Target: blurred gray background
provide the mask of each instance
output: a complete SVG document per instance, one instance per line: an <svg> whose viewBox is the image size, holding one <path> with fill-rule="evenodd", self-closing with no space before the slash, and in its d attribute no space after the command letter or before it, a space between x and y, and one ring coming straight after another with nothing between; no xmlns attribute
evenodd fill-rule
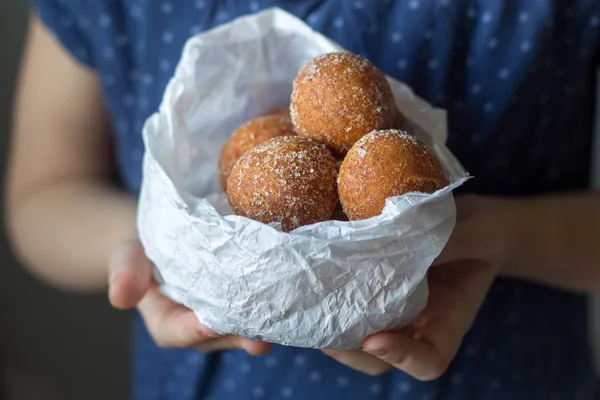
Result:
<svg viewBox="0 0 600 400"><path fill-rule="evenodd" d="M0 237L0 368L10 400L118 400L127 398L128 388L128 353L129 315L110 309L105 296L92 296L70 295L48 288L36 281L20 268L10 256L3 237ZM9 130L11 102L17 68L27 20L27 2L23 0L1 0L0 5L0 132L0 165L3 169ZM593 336L598 343L596 354L600 357L600 299L596 299L596 309L591 312L597 316ZM596 165L596 184L600 188L600 159ZM600 139L595 146L600 157Z"/></svg>

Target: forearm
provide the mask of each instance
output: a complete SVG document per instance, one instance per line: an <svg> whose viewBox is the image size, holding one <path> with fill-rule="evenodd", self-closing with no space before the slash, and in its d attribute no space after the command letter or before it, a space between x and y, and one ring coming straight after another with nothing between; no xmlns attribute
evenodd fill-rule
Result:
<svg viewBox="0 0 600 400"><path fill-rule="evenodd" d="M511 226L506 230L514 236L507 239L509 248L502 272L506 276L535 281L571 290L589 292L600 291L600 193L575 193L528 199L508 200L506 220Z"/></svg>
<svg viewBox="0 0 600 400"><path fill-rule="evenodd" d="M136 204L134 199L111 184L89 178L79 180L73 179L53 182L34 188L19 198L14 199L9 207L9 231L13 246L25 265L36 275L52 284L74 290L89 291L103 289L107 283L107 265L111 255L120 244L135 237Z"/></svg>

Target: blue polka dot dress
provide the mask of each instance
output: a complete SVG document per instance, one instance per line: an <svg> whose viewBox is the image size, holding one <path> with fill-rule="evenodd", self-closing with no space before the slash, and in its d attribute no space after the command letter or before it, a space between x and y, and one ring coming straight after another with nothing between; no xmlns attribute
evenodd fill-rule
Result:
<svg viewBox="0 0 600 400"><path fill-rule="evenodd" d="M592 0L537 0L533 1L433 0L258 0L254 1L174 0L32 0L37 11L74 59L97 72L104 90L115 137L115 149L123 186L134 195L140 189L143 146L141 135L143 121L156 109L188 37L241 16L275 5L289 11L348 49L369 58L387 74L408 83L420 96L449 111L449 146L475 178L460 191L495 195L522 196L587 188L589 180L594 75L600 41L600 2ZM593 368L588 340L587 299L583 296L519 281L497 280L447 374L434 382L418 382L398 370L376 377L364 375L339 364L318 351L277 346L265 357L251 357L238 350L205 355L192 350L161 350L154 345L141 320L136 316L133 343L133 399L141 400L342 399L355 400L429 400L598 399L598 380Z"/></svg>

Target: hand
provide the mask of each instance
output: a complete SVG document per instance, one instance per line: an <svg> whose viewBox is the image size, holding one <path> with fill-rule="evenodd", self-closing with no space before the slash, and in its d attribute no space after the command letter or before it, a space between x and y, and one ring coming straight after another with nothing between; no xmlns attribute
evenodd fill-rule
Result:
<svg viewBox="0 0 600 400"><path fill-rule="evenodd" d="M109 298L112 305L120 309L130 309L137 306L153 339L162 348L194 348L202 352L209 352L228 349L242 349L253 355L260 355L269 351L270 345L266 343L253 341L232 335L221 336L199 323L195 314L189 309L172 301L161 294L153 277L153 266L150 260L145 256L144 251L140 243L136 241L125 245L117 252L110 262L109 281Z"/></svg>
<svg viewBox="0 0 600 400"><path fill-rule="evenodd" d="M445 371L457 352L464 336L470 328L491 284L499 271L507 253L505 220L501 201L476 197L457 198L458 222L447 245L430 270L428 278L429 288L429 297L427 306L409 325L396 332L383 332L372 335L363 341L363 350L349 351L324 351L345 365L374 376L396 368L420 380L431 380L439 378Z"/></svg>

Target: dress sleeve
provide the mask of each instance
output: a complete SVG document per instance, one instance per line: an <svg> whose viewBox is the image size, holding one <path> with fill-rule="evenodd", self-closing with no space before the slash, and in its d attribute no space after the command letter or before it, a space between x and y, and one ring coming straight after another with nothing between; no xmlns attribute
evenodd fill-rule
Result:
<svg viewBox="0 0 600 400"><path fill-rule="evenodd" d="M94 68L94 53L90 43L90 38L89 34L92 26L91 16L84 14L73 7L74 1L66 0L29 0L30 5L41 21L53 34L66 51L78 61L88 67Z"/></svg>

